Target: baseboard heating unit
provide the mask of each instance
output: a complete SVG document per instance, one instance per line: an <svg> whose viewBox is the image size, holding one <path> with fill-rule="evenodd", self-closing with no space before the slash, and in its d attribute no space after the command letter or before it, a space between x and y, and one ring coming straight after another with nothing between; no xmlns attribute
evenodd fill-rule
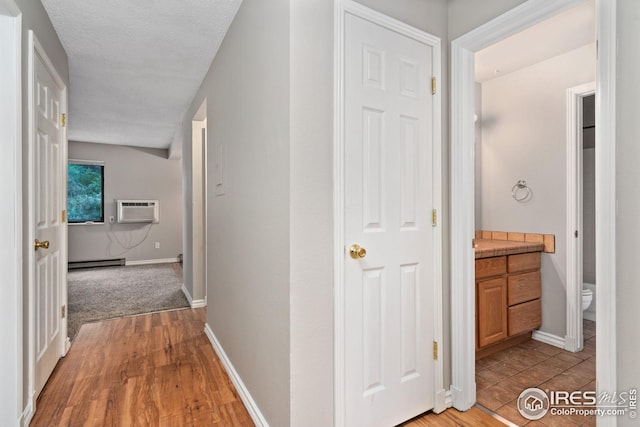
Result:
<svg viewBox="0 0 640 427"><path fill-rule="evenodd" d="M116 266L125 266L125 258L118 258L120 259L99 260L77 261L70 261L68 264L68 270L82 269L87 268L109 267Z"/></svg>

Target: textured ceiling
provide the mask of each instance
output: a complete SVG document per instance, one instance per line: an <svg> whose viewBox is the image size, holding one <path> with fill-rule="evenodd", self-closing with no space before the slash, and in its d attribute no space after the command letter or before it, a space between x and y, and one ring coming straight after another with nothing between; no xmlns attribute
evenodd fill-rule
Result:
<svg viewBox="0 0 640 427"><path fill-rule="evenodd" d="M476 66L475 73L476 81L483 82L532 65L594 42L596 37L595 18L595 0L589 0L551 18L516 34L485 49L476 53Z"/></svg>
<svg viewBox="0 0 640 427"><path fill-rule="evenodd" d="M200 85L240 5L240 0L42 0L69 58L70 77L69 140L159 148L167 148L172 141L182 117Z"/></svg>

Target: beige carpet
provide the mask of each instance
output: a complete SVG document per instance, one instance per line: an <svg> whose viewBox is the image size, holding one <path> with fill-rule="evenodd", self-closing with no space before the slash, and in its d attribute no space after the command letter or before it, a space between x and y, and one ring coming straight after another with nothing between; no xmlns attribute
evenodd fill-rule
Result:
<svg viewBox="0 0 640 427"><path fill-rule="evenodd" d="M68 336L73 340L79 331L82 324L107 319L164 310L188 307L188 302L181 289L183 281L181 263L99 268L69 271L68 276Z"/></svg>

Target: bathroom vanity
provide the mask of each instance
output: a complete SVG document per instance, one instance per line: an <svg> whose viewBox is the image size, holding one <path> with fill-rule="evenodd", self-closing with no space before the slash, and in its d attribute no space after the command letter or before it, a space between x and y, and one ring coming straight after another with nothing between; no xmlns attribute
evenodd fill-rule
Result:
<svg viewBox="0 0 640 427"><path fill-rule="evenodd" d="M533 330L541 326L541 286L540 263L544 243L537 243L480 239L476 241L475 252L476 308L476 357L480 358L529 339Z"/></svg>

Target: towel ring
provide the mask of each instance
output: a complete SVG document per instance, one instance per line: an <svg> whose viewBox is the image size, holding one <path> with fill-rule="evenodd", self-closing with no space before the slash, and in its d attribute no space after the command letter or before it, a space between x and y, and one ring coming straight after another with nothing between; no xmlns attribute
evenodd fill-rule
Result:
<svg viewBox="0 0 640 427"><path fill-rule="evenodd" d="M532 194L531 189L527 186L526 181L522 180L518 180L516 184L512 188L512 198L518 202L522 202L526 201L531 198Z"/></svg>

